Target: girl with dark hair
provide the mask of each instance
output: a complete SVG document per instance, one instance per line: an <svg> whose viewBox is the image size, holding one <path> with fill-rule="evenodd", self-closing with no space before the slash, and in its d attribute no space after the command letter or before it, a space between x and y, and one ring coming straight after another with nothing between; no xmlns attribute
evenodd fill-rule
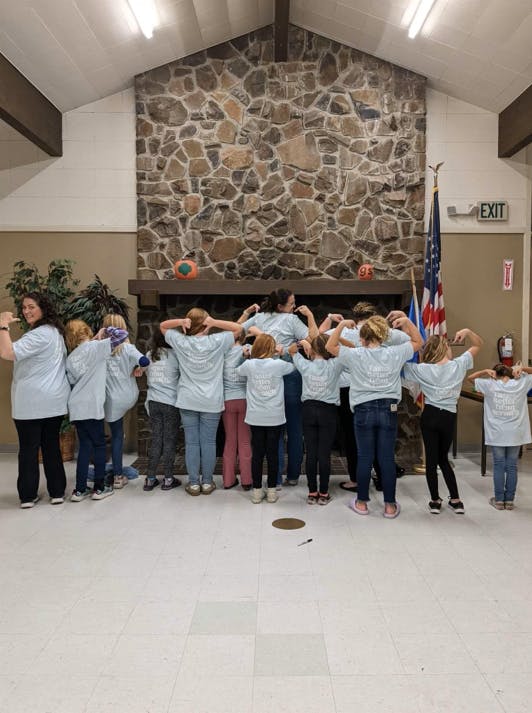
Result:
<svg viewBox="0 0 532 713"><path fill-rule="evenodd" d="M302 342L309 354L310 360L304 358L298 351L298 343L292 344L288 350L292 357L294 365L302 377L302 417L306 454L306 472L309 492L307 500L307 504L327 505L331 499L328 491L331 466L331 452L336 433L337 407L339 400L339 380L344 368L336 359L332 359L326 349L327 337L319 334L310 343ZM319 464L319 491L317 480Z"/></svg>
<svg viewBox="0 0 532 713"><path fill-rule="evenodd" d="M532 441L527 403L527 394L532 386L532 368L526 368L519 365L512 368L497 363L492 369L481 370L468 376L468 380L472 382L476 391L484 395L484 421L485 443L491 446L493 458L493 471L494 493L489 502L497 510L513 510L518 477L517 463L521 446Z"/></svg>
<svg viewBox="0 0 532 713"><path fill-rule="evenodd" d="M468 337L472 345L466 352L453 359L449 342L446 338L435 335L428 338L422 350L422 364L409 363L404 367L404 383L413 382L418 383L425 397L425 403L421 417L421 430L425 448L426 466L426 477L430 495L429 509L432 514L440 513L442 501L439 496L437 468L439 466L449 492L449 506L457 514L464 514L464 505L460 498L455 474L447 456L453 439L456 417L457 403L466 373L473 365L473 359L478 353L483 342L481 338L469 329L462 329L457 332L451 344L463 344Z"/></svg>
<svg viewBox="0 0 532 713"><path fill-rule="evenodd" d="M269 334L274 337L275 341L286 349L293 343L308 337L311 339L318 335L318 329L312 313L306 305L296 308L295 296L290 290L280 289L270 293L263 301L260 307L255 304L245 309L239 321L247 332ZM287 485L297 485L303 458L302 410L301 396L302 388L300 373L295 370L284 378L284 392L286 419L287 445ZM280 446L279 461L281 477L284 464L284 449ZM308 327L303 323L294 312L307 317Z"/></svg>
<svg viewBox="0 0 532 713"><path fill-rule="evenodd" d="M279 465L278 454L279 440L286 420L283 393L284 385L283 378L295 370L293 364L274 358L282 349L271 335L263 334L257 336L251 349L251 358L237 368L237 374L247 378L246 392L247 406L245 422L251 426L252 462L252 475L253 483L252 502L258 504L265 498L262 486L263 461L266 456L268 471L266 501L272 503L277 501L276 487Z"/></svg>
<svg viewBox="0 0 532 713"><path fill-rule="evenodd" d="M223 379L223 368L224 356L234 345L235 336L239 335L242 328L238 323L214 319L204 309L192 308L184 318L168 319L159 325L168 345L174 349L179 363L180 377L177 386L176 404L179 409L185 435L185 458L189 481L185 489L187 493L193 496L212 493L216 487L213 476L216 460L216 435L221 413L224 408ZM219 333L209 334L211 328L223 330Z"/></svg>
<svg viewBox="0 0 532 713"><path fill-rule="evenodd" d="M423 340L414 324L401 312L391 312L388 317L394 328L401 328L409 337L409 341L403 344L383 347L389 336L389 324L383 317L375 316L368 319L360 329L361 348L348 348L339 344L340 336L344 328L354 326L353 320L344 320L340 322L327 342L326 348L348 370L350 378L350 403L354 413L354 425L358 450L357 477L358 495L351 505L354 512L360 515L368 515L369 487L372 464L376 455L381 467L384 501L384 517L392 519L399 515L400 507L395 498L396 478L394 452L397 429L397 405L401 397L401 370L406 361L421 348Z"/></svg>
<svg viewBox="0 0 532 713"><path fill-rule="evenodd" d="M148 388L146 398L145 407L150 419L151 433L151 442L149 447L147 472L143 489L150 492L161 483L156 476L159 462L162 456L164 467L164 479L161 490L170 490L181 485L181 481L173 476L179 424L179 411L176 405L179 374L179 367L176 354L166 341L158 325L154 326L147 357L151 361L146 371Z"/></svg>
<svg viewBox="0 0 532 713"><path fill-rule="evenodd" d="M41 449L45 476L52 505L64 502L66 482L59 441L60 428L63 417L67 412L67 403L70 392L65 370L66 348L62 337L63 327L49 298L43 294L34 292L24 295L22 302L23 317L29 326L29 331L13 343L9 331L10 325L19 320L10 312L0 313L0 358L14 362L11 396L12 404L12 415L19 437L18 475L17 486L22 508L32 508L38 499L39 475L38 453Z"/></svg>

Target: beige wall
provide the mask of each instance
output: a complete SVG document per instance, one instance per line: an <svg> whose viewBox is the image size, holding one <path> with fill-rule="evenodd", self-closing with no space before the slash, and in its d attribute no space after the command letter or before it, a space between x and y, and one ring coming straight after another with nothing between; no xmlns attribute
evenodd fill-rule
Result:
<svg viewBox="0 0 532 713"><path fill-rule="evenodd" d="M135 319L136 303L134 298L128 296L127 281L136 277L136 233L17 233L0 232L0 249L2 272L0 276L0 310L12 310L12 305L4 288L5 283L11 274L11 267L16 260L24 260L35 263L41 271L46 269L51 260L57 258L69 258L75 261L75 276L80 279L80 287L86 286L96 272L112 288L117 290L120 296L127 297ZM13 445L17 443L16 433L10 415L10 389L12 366L8 362L0 361L0 445Z"/></svg>
<svg viewBox="0 0 532 713"><path fill-rule="evenodd" d="M442 264L444 295L449 335L461 327L470 327L484 338L484 345L475 363L475 368L489 368L498 361L497 340L506 330L514 335L514 355L521 359L522 297L522 258L523 236L519 234L443 234L442 239ZM481 434L481 409L479 404L461 399L459 404L458 435L459 448L463 450L479 449ZM505 258L514 258L514 285L512 291L502 291L503 262Z"/></svg>

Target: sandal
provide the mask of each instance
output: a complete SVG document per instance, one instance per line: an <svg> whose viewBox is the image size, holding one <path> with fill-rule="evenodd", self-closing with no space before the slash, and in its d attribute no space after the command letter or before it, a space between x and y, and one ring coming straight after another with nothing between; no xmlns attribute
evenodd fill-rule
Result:
<svg viewBox="0 0 532 713"><path fill-rule="evenodd" d="M145 482L143 488L144 491L149 492L160 485L160 481L156 478L150 478L146 477Z"/></svg>
<svg viewBox="0 0 532 713"><path fill-rule="evenodd" d="M357 483L353 481L349 480L350 481L344 481L339 483L339 487L344 490L352 492L356 492L357 490Z"/></svg>
<svg viewBox="0 0 532 713"><path fill-rule="evenodd" d="M307 497L307 504L312 505L317 504L318 502L318 497L319 499L318 493L312 494L314 493L309 493Z"/></svg>
<svg viewBox="0 0 532 713"><path fill-rule="evenodd" d="M323 494L320 493L318 499L318 503L320 506L324 506L328 504L332 499L332 498L329 493Z"/></svg>
<svg viewBox="0 0 532 713"><path fill-rule="evenodd" d="M387 512L386 511L385 509L383 512L383 517L387 519L393 519L397 518L401 510L400 505L397 501L395 504L395 511L391 513Z"/></svg>
<svg viewBox="0 0 532 713"><path fill-rule="evenodd" d="M360 509L357 505L358 501L355 497L349 504L350 509L357 514L363 516L365 516L369 514L369 510L367 505L365 510Z"/></svg>

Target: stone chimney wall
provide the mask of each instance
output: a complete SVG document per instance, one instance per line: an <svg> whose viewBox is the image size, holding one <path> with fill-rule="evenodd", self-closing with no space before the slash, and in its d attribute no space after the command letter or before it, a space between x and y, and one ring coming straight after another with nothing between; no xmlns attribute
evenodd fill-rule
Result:
<svg viewBox="0 0 532 713"><path fill-rule="evenodd" d="M202 279L355 278L360 264L373 263L376 278L408 279L412 266L421 277L424 247L425 79L417 74L291 25L289 35L289 62L273 62L273 34L270 26L142 74L136 77L137 124L138 272L139 279L163 279L172 277L173 262L190 256L197 261Z"/></svg>

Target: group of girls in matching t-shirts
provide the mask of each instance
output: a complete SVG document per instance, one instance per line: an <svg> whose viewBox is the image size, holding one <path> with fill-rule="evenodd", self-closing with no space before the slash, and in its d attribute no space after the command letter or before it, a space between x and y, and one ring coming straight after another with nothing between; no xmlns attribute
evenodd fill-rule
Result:
<svg viewBox="0 0 532 713"><path fill-rule="evenodd" d="M146 371L148 387L146 402L152 433L144 491L150 491L161 484L156 472L161 458L164 470L163 490L170 490L181 484L173 473L180 419L185 435L186 491L193 496L213 493L217 429L222 415L224 427L223 482L225 490L238 486L237 461L242 489L251 492L252 503L277 501L284 461L284 434L287 438L287 485L298 484L305 443L308 504L328 504L332 446L335 440L338 414L343 425L350 481L340 484L357 493L349 507L360 516L369 514L369 487L372 468L377 469L382 484L385 518L397 518L395 447L398 405L403 385L424 394L421 428L425 450L430 513L441 512L437 467L441 470L449 495L449 505L455 513L464 513L454 472L448 458L456 417L456 408L463 380L482 344L481 338L469 329L459 330L452 341L433 335L426 342L403 312L393 311L384 320L368 302L354 307L355 320L344 320L341 315L328 315L318 329L311 311L303 305L296 310L294 294L286 290L273 291L261 306L249 306L236 323L212 318L204 309L192 308L185 318L164 320L156 329L146 358L131 344L122 319L111 314L95 337L85 323L75 319L66 325L67 375L72 387L69 402L70 419L76 424L80 444L73 501L104 498L128 482L122 473L123 416L138 399L137 377ZM531 440L526 401L532 378L523 367L513 371L501 365L470 375L476 390L484 394L486 443L493 448L495 496L489 502L497 509L512 509L515 495L519 447ZM114 481L106 480L104 419L111 428ZM452 359L450 344L464 344L468 339L471 346L461 355ZM94 462L94 491L86 488L90 457ZM263 490L263 462L267 465L267 488ZM415 353L422 351L421 363L412 362ZM306 316L307 325L295 313Z"/></svg>

